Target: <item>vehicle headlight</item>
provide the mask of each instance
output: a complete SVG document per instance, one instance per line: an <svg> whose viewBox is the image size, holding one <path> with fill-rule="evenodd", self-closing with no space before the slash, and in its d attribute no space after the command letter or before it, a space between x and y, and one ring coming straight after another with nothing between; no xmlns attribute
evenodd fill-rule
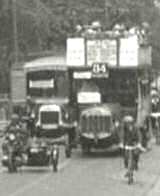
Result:
<svg viewBox="0 0 160 196"><path fill-rule="evenodd" d="M65 114L65 119L68 120L69 119L69 115L67 111Z"/></svg>
<svg viewBox="0 0 160 196"><path fill-rule="evenodd" d="M115 121L115 126L117 129L120 125L119 121Z"/></svg>
<svg viewBox="0 0 160 196"><path fill-rule="evenodd" d="M6 155L4 155L3 158L3 160L8 160L8 156Z"/></svg>
<svg viewBox="0 0 160 196"><path fill-rule="evenodd" d="M36 123L36 127L40 127L40 121L37 121Z"/></svg>
<svg viewBox="0 0 160 196"><path fill-rule="evenodd" d="M38 153L39 152L39 148L31 148L30 151L32 153Z"/></svg>
<svg viewBox="0 0 160 196"><path fill-rule="evenodd" d="M154 103L156 102L152 99L151 102Z"/></svg>
<svg viewBox="0 0 160 196"><path fill-rule="evenodd" d="M46 147L46 143L44 142L42 142L41 145L41 147Z"/></svg>
<svg viewBox="0 0 160 196"><path fill-rule="evenodd" d="M15 135L13 134L9 134L9 138L11 141L15 140Z"/></svg>
<svg viewBox="0 0 160 196"><path fill-rule="evenodd" d="M47 155L51 155L51 151L49 150L47 150Z"/></svg>
<svg viewBox="0 0 160 196"><path fill-rule="evenodd" d="M133 129L133 125L131 125L128 127L129 131L132 131Z"/></svg>

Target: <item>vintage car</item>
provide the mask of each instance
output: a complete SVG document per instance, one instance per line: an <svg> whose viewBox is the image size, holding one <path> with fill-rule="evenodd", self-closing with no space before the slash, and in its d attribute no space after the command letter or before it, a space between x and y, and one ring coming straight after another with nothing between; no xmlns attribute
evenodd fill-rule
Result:
<svg viewBox="0 0 160 196"><path fill-rule="evenodd" d="M101 149L110 147L114 144L118 144L119 142L119 124L118 120L114 119L113 115L110 109L106 106L97 106L86 109L83 110L80 116L79 127L79 132L80 142L82 147L82 151L85 152L89 152L91 148L101 148Z"/></svg>
<svg viewBox="0 0 160 196"><path fill-rule="evenodd" d="M45 137L58 140L63 144L65 145L65 149L66 157L70 157L71 153L71 147L70 134L69 134L72 130L74 133L74 124L68 123L65 122L64 118L67 118L67 114L65 113L60 105L52 104L50 105L41 105L38 112L36 127L36 135L39 137Z"/></svg>
<svg viewBox="0 0 160 196"><path fill-rule="evenodd" d="M60 106L56 105L41 105L38 112L38 117L36 125L37 133L40 136L44 135L46 137L59 137L63 135L62 122L62 114Z"/></svg>

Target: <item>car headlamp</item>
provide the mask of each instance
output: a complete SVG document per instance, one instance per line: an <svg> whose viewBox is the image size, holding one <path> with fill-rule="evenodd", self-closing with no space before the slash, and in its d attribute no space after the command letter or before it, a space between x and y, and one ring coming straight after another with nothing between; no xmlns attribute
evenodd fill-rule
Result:
<svg viewBox="0 0 160 196"><path fill-rule="evenodd" d="M9 134L9 138L11 141L15 140L15 135L13 134Z"/></svg>
<svg viewBox="0 0 160 196"><path fill-rule="evenodd" d="M65 118L66 120L69 119L69 115L68 112L65 112Z"/></svg>
<svg viewBox="0 0 160 196"><path fill-rule="evenodd" d="M133 125L129 125L128 129L130 130L128 131L132 131L133 129Z"/></svg>
<svg viewBox="0 0 160 196"><path fill-rule="evenodd" d="M115 126L117 129L120 125L119 121L116 120L115 122Z"/></svg>
<svg viewBox="0 0 160 196"><path fill-rule="evenodd" d="M41 145L41 147L46 147L47 146L45 142L42 142Z"/></svg>

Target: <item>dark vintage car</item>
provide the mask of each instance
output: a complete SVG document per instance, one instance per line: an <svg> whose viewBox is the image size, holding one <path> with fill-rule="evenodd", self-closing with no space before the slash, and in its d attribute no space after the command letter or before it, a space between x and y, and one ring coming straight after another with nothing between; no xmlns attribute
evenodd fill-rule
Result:
<svg viewBox="0 0 160 196"><path fill-rule="evenodd" d="M80 142L82 147L82 151L85 152L89 152L91 148L101 148L101 149L110 147L114 144L118 144L119 142L119 129L120 129L118 120L114 118L110 108L106 106L96 106L83 110L80 116L79 127L79 132Z"/></svg>
<svg viewBox="0 0 160 196"><path fill-rule="evenodd" d="M43 105L39 108L36 126L38 136L53 137L58 138L56 137L60 137L64 135L64 130L60 127L62 127L62 116L61 107L58 105Z"/></svg>
<svg viewBox="0 0 160 196"><path fill-rule="evenodd" d="M68 123L63 119L66 118L67 118L67 114L63 111L62 106L54 104L49 104L51 105L41 105L38 112L38 117L36 125L36 135L39 137L45 137L55 139L59 139L60 143L64 144L65 148L65 152L67 157L70 157L71 153L71 150L72 142L70 139L70 133L74 132L76 126L74 122L72 123Z"/></svg>

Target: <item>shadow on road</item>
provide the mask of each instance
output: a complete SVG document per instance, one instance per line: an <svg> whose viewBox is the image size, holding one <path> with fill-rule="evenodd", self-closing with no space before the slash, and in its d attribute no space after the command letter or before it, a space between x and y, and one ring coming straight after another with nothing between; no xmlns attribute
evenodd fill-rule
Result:
<svg viewBox="0 0 160 196"><path fill-rule="evenodd" d="M102 158L100 159L105 158L115 158L120 157L122 156L122 152L119 150L110 151L106 150L108 151L96 150L92 150L92 151L88 153L84 153L80 152L81 156L80 154L81 158Z"/></svg>
<svg viewBox="0 0 160 196"><path fill-rule="evenodd" d="M50 173L53 171L48 167L37 167L39 168L35 167L22 167L24 168L20 168L19 167L18 172L14 173L8 173L8 171L7 170L3 172L3 174L13 176L17 175L21 175L22 174L23 176L24 172L26 175L27 173L30 174L30 173L35 174L39 174Z"/></svg>

